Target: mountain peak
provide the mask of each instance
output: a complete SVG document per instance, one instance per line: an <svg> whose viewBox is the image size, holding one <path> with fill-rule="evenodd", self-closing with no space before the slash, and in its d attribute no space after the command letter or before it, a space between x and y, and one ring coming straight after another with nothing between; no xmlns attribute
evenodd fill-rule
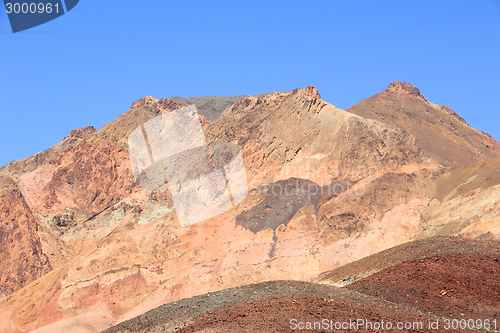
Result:
<svg viewBox="0 0 500 333"><path fill-rule="evenodd" d="M388 86L387 91L402 92L407 93L407 94L416 96L425 100L424 95L421 94L420 90L411 84L407 82L394 81Z"/></svg>
<svg viewBox="0 0 500 333"><path fill-rule="evenodd" d="M292 94L296 94L300 92L302 92L303 95L309 97L321 99L321 96L319 92L314 86L310 85L302 89L298 88L294 89L292 92Z"/></svg>
<svg viewBox="0 0 500 333"><path fill-rule="evenodd" d="M433 159L444 165L461 165L482 159L498 157L500 145L493 139L472 128L457 114L447 107L434 104L426 100L419 89L408 83L395 81L385 90L345 110L359 116L380 121L394 128L398 128L415 137L417 147Z"/></svg>
<svg viewBox="0 0 500 333"><path fill-rule="evenodd" d="M158 101L159 100L151 96L146 96L132 103L131 108L150 105Z"/></svg>

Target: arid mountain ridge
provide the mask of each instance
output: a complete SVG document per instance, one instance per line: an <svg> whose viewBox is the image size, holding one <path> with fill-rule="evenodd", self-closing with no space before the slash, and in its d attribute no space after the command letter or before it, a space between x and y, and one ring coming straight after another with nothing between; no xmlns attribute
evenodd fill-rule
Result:
<svg viewBox="0 0 500 333"><path fill-rule="evenodd" d="M75 130L58 144L28 159L13 162L1 168L0 234L3 238L0 284L0 332L28 332L35 329L69 331L77 325L87 325L85 332L98 331L166 303L210 292L268 280L291 280L314 281L319 274L406 242L440 235L497 241L500 237L500 197L499 188L500 142L471 127L450 109L427 101L418 89L407 83L394 82L385 90L345 110L324 102L314 86L259 96L235 97L225 101L218 98L206 110L199 108L207 141L233 142L241 146L251 193L239 206L223 214L189 227L179 227L169 190L146 190L135 185L127 149L127 137L133 129L160 114L179 108L186 100L156 99L148 96L132 104L129 110L97 131L91 127ZM270 195L266 190L271 184L300 184L308 182L321 189L342 188L341 192L288 197ZM213 105L229 105L217 119Z"/></svg>

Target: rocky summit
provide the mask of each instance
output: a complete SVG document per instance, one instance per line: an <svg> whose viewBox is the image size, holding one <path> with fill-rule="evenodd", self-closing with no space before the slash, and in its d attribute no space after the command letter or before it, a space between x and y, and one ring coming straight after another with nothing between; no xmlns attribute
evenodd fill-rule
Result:
<svg viewBox="0 0 500 333"><path fill-rule="evenodd" d="M418 89L407 82L393 82L383 91L343 110L323 100L315 87L250 96L157 99L149 96L133 103L128 111L96 131L92 126L74 130L57 145L26 159L12 162L0 168L0 332L185 332L286 331L294 315L306 313L300 321L313 323L323 318L391 317L394 322L468 317L500 319L498 275L500 268L500 143L485 133L473 128L450 108L427 101ZM197 105L206 142L230 142L240 147L249 190L246 198L223 213L194 224L181 227L173 197L168 187L148 189L136 185L130 159L128 139L133 130L150 120L193 103ZM418 332L418 326L405 331Z"/></svg>

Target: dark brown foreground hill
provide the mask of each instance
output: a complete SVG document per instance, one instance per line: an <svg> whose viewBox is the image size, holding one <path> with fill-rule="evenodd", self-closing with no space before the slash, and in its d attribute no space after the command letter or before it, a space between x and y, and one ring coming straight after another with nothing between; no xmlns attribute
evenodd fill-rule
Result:
<svg viewBox="0 0 500 333"><path fill-rule="evenodd" d="M399 332L430 332L428 322L438 320L441 329L451 320L475 319L474 328L479 330L478 319L483 323L486 319L491 326L500 321L500 287L497 282L500 278L500 243L496 241L471 240L452 237L434 237L397 246L320 275L315 281L320 283L311 283L292 281L277 281L254 284L207 294L167 304L104 331L106 333L183 332L288 332L311 324L314 332L347 332L391 332L387 327L368 329L365 322L390 322L393 326L400 322L412 324ZM352 330L332 327L336 322L345 323L352 319L363 319L365 324ZM469 329L459 329L454 332L467 332ZM343 289L331 285L347 285ZM426 326L418 327L419 322ZM496 331L492 328L484 331Z"/></svg>
<svg viewBox="0 0 500 333"><path fill-rule="evenodd" d="M380 325L383 320L386 326L389 321L395 328L398 323L411 323L412 327L400 331L405 332L421 332L421 325L428 325L429 320L437 320L434 316L421 313L409 308L345 289L324 285L295 281L274 281L254 284L207 294L167 304L128 321L124 322L106 330L102 333L186 332L289 332L293 329L312 327L318 332L332 331L343 332L356 332L373 332L369 325ZM335 329L335 323L342 323L364 319L349 329ZM389 332L389 329L377 329L378 332Z"/></svg>

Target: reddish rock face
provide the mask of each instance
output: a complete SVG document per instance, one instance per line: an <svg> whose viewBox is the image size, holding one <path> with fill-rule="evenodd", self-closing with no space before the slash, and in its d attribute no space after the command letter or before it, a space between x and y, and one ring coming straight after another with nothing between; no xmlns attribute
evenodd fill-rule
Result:
<svg viewBox="0 0 500 333"><path fill-rule="evenodd" d="M54 158L46 168L54 169L50 179L41 190L47 194L40 202L41 206L37 206L40 213L50 213L56 211L61 211L68 207L73 207L72 212L82 216L81 219L88 219L98 214L124 198L126 194L131 193L134 184L126 164L128 157L127 152L122 148L104 141L92 140L94 141L84 141ZM66 221L58 220L63 228L72 223L78 223L78 221ZM33 197L29 197L35 201L39 201ZM29 188L28 193L33 190Z"/></svg>
<svg viewBox="0 0 500 333"><path fill-rule="evenodd" d="M127 149L127 137L134 128L161 114L182 107L174 101L147 97L133 103L129 110L96 132L90 127L74 131L59 144L32 158L12 163L1 170L5 175L0 191L1 234L11 245L0 244L1 255L8 259L0 262L3 293L10 296L0 302L0 332L29 331L62 320L44 329L48 332L72 331L75 326L89 325L89 331L96 331L123 320L129 319L164 303L209 292L259 281L284 279L307 280L319 274L413 239L441 235L459 235L474 238L500 239L500 230L494 226L500 222L499 160L468 162L497 156L500 143L471 128L449 109L437 106L425 100L418 89L406 83L394 82L388 89L344 111L324 102L314 87L270 94L261 98L246 96L225 110L217 120L209 121L200 116L207 141L233 142L240 146L246 168L249 191L247 198L233 209L194 225L180 228L169 190L146 190L135 185Z"/></svg>
<svg viewBox="0 0 500 333"><path fill-rule="evenodd" d="M37 224L30 208L27 204L20 190L12 178L5 175L0 175L0 252L1 256L0 265L0 297L10 294L30 282L38 278L52 269L47 256L43 253L41 243L37 231Z"/></svg>

